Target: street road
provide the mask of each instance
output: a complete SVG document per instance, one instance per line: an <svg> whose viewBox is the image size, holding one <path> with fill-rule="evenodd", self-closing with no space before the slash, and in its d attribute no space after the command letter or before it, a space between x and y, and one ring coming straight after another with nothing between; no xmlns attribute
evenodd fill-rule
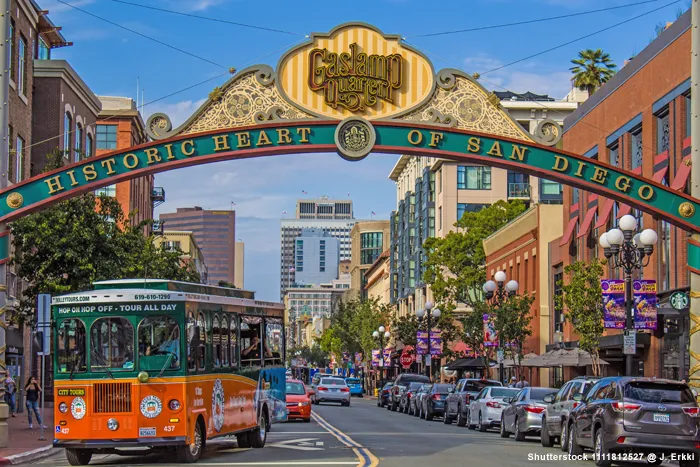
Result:
<svg viewBox="0 0 700 467"><path fill-rule="evenodd" d="M198 465L207 467L222 466L282 466L286 465L319 466L406 467L469 466L483 467L489 465L508 467L533 466L594 466L592 461L585 462L535 459L527 456L563 455L559 448L542 448L538 438L528 438L526 442L515 442L512 437L503 440L495 430L481 433L452 425L444 425L441 419L427 422L418 418L378 408L375 399L353 399L350 408L337 405L312 406L317 417L310 423L293 422L274 425L265 449L238 449L234 440L212 440ZM109 455L94 457L90 465L111 466L179 466L174 460L162 456L122 457ZM68 465L62 452L42 461L39 465L63 467ZM644 463L629 465L648 465Z"/></svg>

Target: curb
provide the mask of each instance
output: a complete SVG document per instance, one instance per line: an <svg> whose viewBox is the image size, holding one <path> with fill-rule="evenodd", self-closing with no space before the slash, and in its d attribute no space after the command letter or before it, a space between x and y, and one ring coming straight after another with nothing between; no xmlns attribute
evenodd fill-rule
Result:
<svg viewBox="0 0 700 467"><path fill-rule="evenodd" d="M51 445L48 445L40 448L6 457L0 457L0 466L5 465L15 465L22 464L49 457L59 451Z"/></svg>

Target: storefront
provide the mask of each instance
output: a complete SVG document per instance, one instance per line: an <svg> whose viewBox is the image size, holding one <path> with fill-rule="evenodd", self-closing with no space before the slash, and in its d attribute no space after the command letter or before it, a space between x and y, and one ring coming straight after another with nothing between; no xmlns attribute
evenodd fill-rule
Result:
<svg viewBox="0 0 700 467"><path fill-rule="evenodd" d="M16 395L16 402L17 412L22 412L24 405L23 395L20 389L24 388L24 377L23 373L24 365L24 350L21 330L16 328L6 329L6 362L8 374L15 380L18 391Z"/></svg>

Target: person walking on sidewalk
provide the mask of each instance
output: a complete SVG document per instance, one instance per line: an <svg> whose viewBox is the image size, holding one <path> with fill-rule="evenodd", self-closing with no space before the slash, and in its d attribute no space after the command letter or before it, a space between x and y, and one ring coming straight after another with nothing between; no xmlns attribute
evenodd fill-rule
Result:
<svg viewBox="0 0 700 467"><path fill-rule="evenodd" d="M32 416L32 411L33 411L40 426L42 426L43 422L38 409L38 403L40 394L42 390L37 382L35 377L30 377L25 387L26 399L26 404L29 424L29 428L33 429ZM45 425L43 428L47 428Z"/></svg>
<svg viewBox="0 0 700 467"><path fill-rule="evenodd" d="M3 382L5 389L4 397L5 403L9 406L9 410L12 417L16 417L16 393L17 389L15 381L8 372Z"/></svg>

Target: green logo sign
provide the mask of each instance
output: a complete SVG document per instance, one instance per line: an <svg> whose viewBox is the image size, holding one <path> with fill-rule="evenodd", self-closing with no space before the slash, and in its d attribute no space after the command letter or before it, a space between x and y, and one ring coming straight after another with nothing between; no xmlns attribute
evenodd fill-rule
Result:
<svg viewBox="0 0 700 467"><path fill-rule="evenodd" d="M682 310L688 307L689 303L689 299L687 294L683 292L674 292L670 298L670 302L672 307L677 310Z"/></svg>

